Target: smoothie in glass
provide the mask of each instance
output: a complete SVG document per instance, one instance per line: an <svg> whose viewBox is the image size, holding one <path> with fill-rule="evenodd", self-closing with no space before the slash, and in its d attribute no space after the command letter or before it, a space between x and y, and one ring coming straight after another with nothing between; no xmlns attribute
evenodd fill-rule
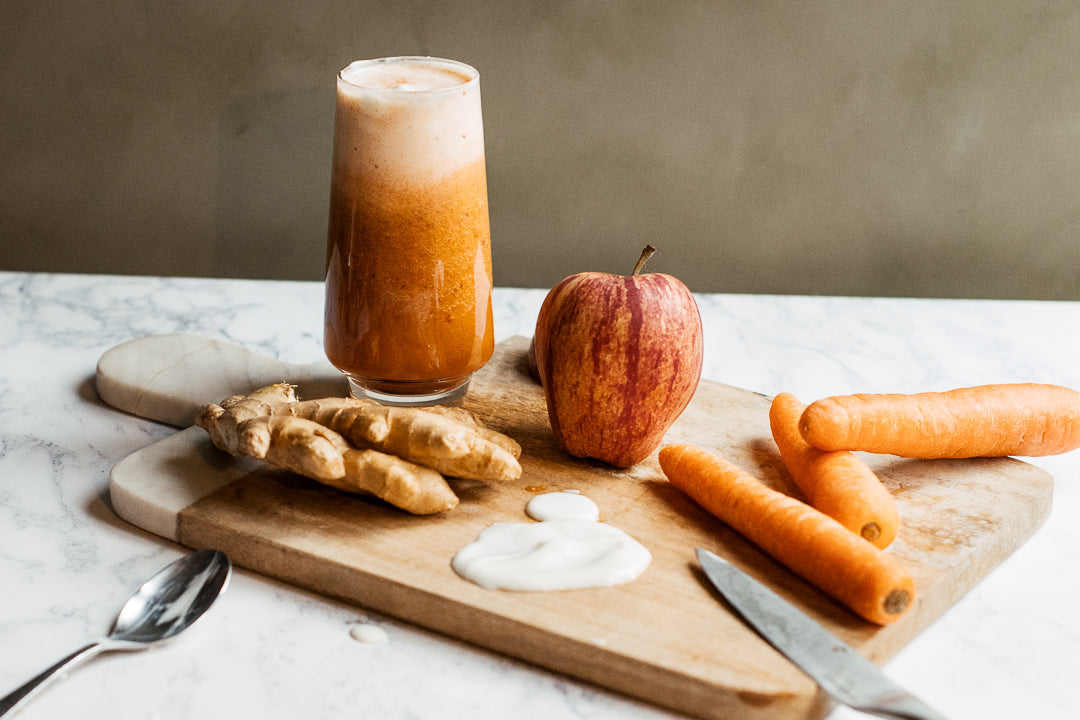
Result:
<svg viewBox="0 0 1080 720"><path fill-rule="evenodd" d="M352 394L390 404L414 405L453 401L465 394L471 374L487 362L493 351L491 298L492 276L483 132L478 72L467 65L443 59L406 57L359 61L342 70L338 76L326 274L325 347L328 360L347 376Z"/></svg>

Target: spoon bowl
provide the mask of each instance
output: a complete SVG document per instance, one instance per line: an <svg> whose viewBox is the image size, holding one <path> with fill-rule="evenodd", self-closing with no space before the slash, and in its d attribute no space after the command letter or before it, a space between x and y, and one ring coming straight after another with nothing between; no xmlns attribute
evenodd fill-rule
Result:
<svg viewBox="0 0 1080 720"><path fill-rule="evenodd" d="M231 564L226 554L216 550L206 550L194 553L171 564L145 582L125 604L118 615L108 638L114 640L146 644L153 644L173 637L188 627L205 613L225 588L231 573Z"/></svg>
<svg viewBox="0 0 1080 720"><path fill-rule="evenodd" d="M203 615L226 588L231 572L231 562L224 552L213 550L204 550L187 555L172 563L142 584L121 609L107 637L77 650L0 700L0 717L15 710L43 688L47 682L59 673L102 652L121 650L141 650L171 638L183 631Z"/></svg>

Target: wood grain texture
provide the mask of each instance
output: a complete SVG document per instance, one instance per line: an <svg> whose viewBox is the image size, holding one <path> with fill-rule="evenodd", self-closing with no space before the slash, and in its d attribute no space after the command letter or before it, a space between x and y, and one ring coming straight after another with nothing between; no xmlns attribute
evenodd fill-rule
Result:
<svg viewBox="0 0 1080 720"><path fill-rule="evenodd" d="M523 444L522 480L501 485L451 481L463 502L451 512L424 518L409 516L380 502L342 493L287 473L259 469L207 496L179 512L179 541L193 548L215 547L225 550L238 565L416 623L451 636L697 717L762 719L823 718L831 707L813 683L747 628L712 594L696 567L694 547L709 548L758 578L878 663L898 651L1031 535L1049 514L1053 482L1045 472L1017 460L912 461L880 456L865 457L896 497L902 517L898 538L889 549L908 565L921 591L916 605L900 621L883 628L870 625L797 578L666 483L654 456L625 472L569 457L554 444L540 388L525 373L526 338L515 338L500 345L491 363L476 376L464 405ZM526 522L525 505L537 492L576 488L597 503L603 520L629 533L651 549L654 562L637 581L611 588L545 593L517 593L483 589L455 575L449 559L493 522ZM716 450L778 489L799 495L780 463L768 426L769 398L706 380L666 440L692 443Z"/></svg>

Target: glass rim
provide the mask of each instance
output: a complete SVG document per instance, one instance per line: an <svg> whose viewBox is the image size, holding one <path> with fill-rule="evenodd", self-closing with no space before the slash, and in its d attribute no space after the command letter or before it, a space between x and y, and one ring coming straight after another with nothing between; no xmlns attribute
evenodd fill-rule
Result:
<svg viewBox="0 0 1080 720"><path fill-rule="evenodd" d="M479 72L475 67L460 61L432 56L417 56L407 55L366 59L353 61L337 73L338 80L353 88L373 93L425 94L423 95L450 93L466 88L479 82ZM352 69L378 65L407 64L405 63L439 65L461 71L468 79L462 83L445 87L417 89L383 88L375 88L358 84L345 77L346 73Z"/></svg>

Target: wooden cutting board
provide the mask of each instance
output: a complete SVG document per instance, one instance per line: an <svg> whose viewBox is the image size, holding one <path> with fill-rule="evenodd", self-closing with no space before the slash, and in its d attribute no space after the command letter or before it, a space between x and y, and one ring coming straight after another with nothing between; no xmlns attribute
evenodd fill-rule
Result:
<svg viewBox="0 0 1080 720"><path fill-rule="evenodd" d="M439 517L413 517L373 500L336 491L300 477L227 456L213 448L200 428L188 428L117 463L109 481L115 512L135 525L193 548L220 547L242 567L357 604L538 665L701 718L791 719L824 717L832 707L816 685L746 627L711 593L697 569L693 550L700 545L722 555L774 589L877 663L897 652L1037 530L1050 512L1053 481L1044 471L1014 459L920 461L884 456L864 456L897 498L903 526L889 551L903 560L919 585L919 601L900 621L883 628L869 624L810 587L667 484L654 456L625 472L569 457L558 448L550 431L542 390L524 370L528 339L517 337L500 344L492 361L475 378L464 405L523 445L522 480L504 485L453 481L462 503ZM536 593L486 590L455 575L449 559L493 522L528 522L523 508L536 493L575 488L598 504L602 520L634 536L653 553L652 565L636 581L612 588ZM190 336L159 336L132 341L104 355L98 369L99 393L113 406L151 418L181 423L196 405L272 382L301 378L310 392L343 387L330 366L291 366L207 339ZM777 488L798 496L780 462L769 433L767 397L704 380L691 404L668 434L668 442L690 442L718 451Z"/></svg>

